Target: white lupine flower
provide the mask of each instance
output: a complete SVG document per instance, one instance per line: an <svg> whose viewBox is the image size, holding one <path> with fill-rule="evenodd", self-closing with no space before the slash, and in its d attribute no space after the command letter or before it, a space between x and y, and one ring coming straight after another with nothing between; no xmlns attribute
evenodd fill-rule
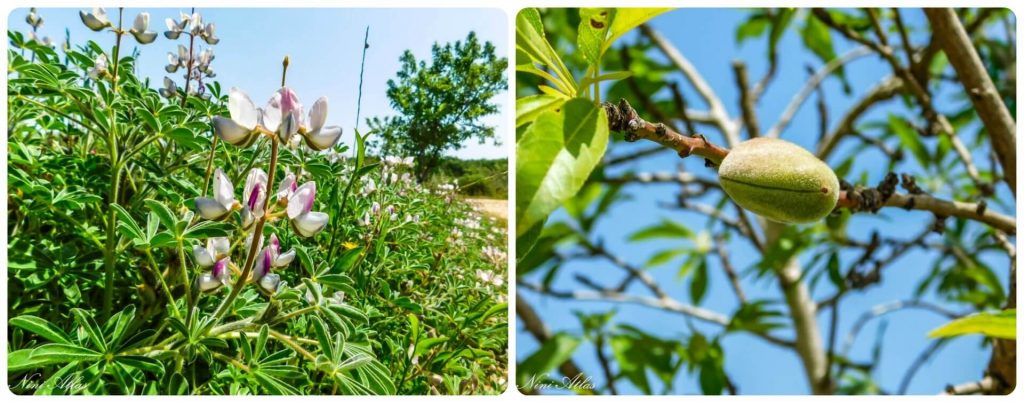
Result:
<svg viewBox="0 0 1024 403"><path fill-rule="evenodd" d="M35 32L29 31L28 36L29 40L38 44L49 47L54 47L53 42L51 38L47 37L39 37Z"/></svg>
<svg viewBox="0 0 1024 403"><path fill-rule="evenodd" d="M297 185L296 176L289 171L281 181L276 196L277 203L286 203L291 196L297 189Z"/></svg>
<svg viewBox="0 0 1024 403"><path fill-rule="evenodd" d="M225 285L229 283L230 276L230 272L228 269L229 260L227 257L216 262L213 266L211 272L202 274L196 279L199 290L206 293L215 291Z"/></svg>
<svg viewBox="0 0 1024 403"><path fill-rule="evenodd" d="M362 191L363 196L366 196L372 194L377 189L375 181L371 178L367 178L367 182L364 185Z"/></svg>
<svg viewBox="0 0 1024 403"><path fill-rule="evenodd" d="M219 43L219 39L215 35L215 23L209 23L204 26L202 33L200 35L205 42L210 45L215 45Z"/></svg>
<svg viewBox="0 0 1024 403"><path fill-rule="evenodd" d="M219 167L214 174L213 187L213 198L200 197L195 199L195 205L201 217L210 220L220 220L226 218L230 212L241 206L234 198L233 187L231 181Z"/></svg>
<svg viewBox="0 0 1024 403"><path fill-rule="evenodd" d="M207 239L206 246L196 245L193 246L193 256L197 264L202 267L212 267L218 261L226 257L230 249L230 241L225 237L213 237Z"/></svg>
<svg viewBox="0 0 1024 403"><path fill-rule="evenodd" d="M164 32L165 37L172 40L178 39L180 35L188 24L189 20L189 16L183 13L181 15L181 22L176 22L173 18L168 18L165 20L168 31Z"/></svg>
<svg viewBox="0 0 1024 403"><path fill-rule="evenodd" d="M267 175L261 168L252 168L248 174L243 192L243 205L241 215L243 229L247 229L253 225L257 218L264 215L264 203L267 196L268 180Z"/></svg>
<svg viewBox="0 0 1024 403"><path fill-rule="evenodd" d="M253 143L258 137L257 127L260 121L260 113L248 95L236 88L232 88L229 92L228 109L230 118L219 116L213 117L214 132L223 140L236 146L247 147Z"/></svg>
<svg viewBox="0 0 1024 403"><path fill-rule="evenodd" d="M159 93L166 98L173 98L177 96L177 88L175 82L168 77L165 77L163 81L164 87L159 89Z"/></svg>
<svg viewBox="0 0 1024 403"><path fill-rule="evenodd" d="M194 13L190 18L191 34L198 36L203 32L204 26L202 22L202 16L198 13Z"/></svg>
<svg viewBox="0 0 1024 403"><path fill-rule="evenodd" d="M268 283L263 282L264 278L270 276L277 276L270 273L273 268L278 268L287 266L294 260L296 253L294 249L281 253L280 243L276 235L271 234L269 245L261 250L259 254L257 255L252 274L252 278L262 287L266 285L274 285L272 289L268 288L264 288L264 290L272 293L276 291L276 287L279 282L279 277L273 279Z"/></svg>
<svg viewBox="0 0 1024 403"><path fill-rule="evenodd" d="M107 75L108 61L106 54L100 54L95 58L93 67L89 69L87 73L90 78L97 80Z"/></svg>
<svg viewBox="0 0 1024 403"><path fill-rule="evenodd" d="M25 18L26 23L30 25L33 29L37 29L43 25L43 19L37 14L37 9L33 7L34 8L30 8L30 12L26 16L26 20Z"/></svg>
<svg viewBox="0 0 1024 403"><path fill-rule="evenodd" d="M299 131L305 141L306 145L312 149L319 151L327 149L335 145L338 141L342 133L341 127L335 126L329 126L325 127L328 109L328 98L325 96L320 98L314 103L309 112L308 118Z"/></svg>
<svg viewBox="0 0 1024 403"><path fill-rule="evenodd" d="M136 16L132 27L129 31L139 44L148 44L152 42L156 39L157 33L149 30L149 22L150 16L148 12L142 12Z"/></svg>
<svg viewBox="0 0 1024 403"><path fill-rule="evenodd" d="M79 12L82 22L90 29L94 31L100 31L107 27L111 27L112 25L108 18L104 8L94 8L90 14L83 11Z"/></svg>
<svg viewBox="0 0 1024 403"><path fill-rule="evenodd" d="M372 221L371 222L371 217L369 212L367 211L368 212L364 212L364 214L361 218L357 220L357 225L365 227L370 225Z"/></svg>
<svg viewBox="0 0 1024 403"><path fill-rule="evenodd" d="M325 213L311 211L314 203L316 190L315 182L306 182L297 189L289 199L286 211L293 228L297 234L303 237L310 237L322 231L327 224L329 216Z"/></svg>

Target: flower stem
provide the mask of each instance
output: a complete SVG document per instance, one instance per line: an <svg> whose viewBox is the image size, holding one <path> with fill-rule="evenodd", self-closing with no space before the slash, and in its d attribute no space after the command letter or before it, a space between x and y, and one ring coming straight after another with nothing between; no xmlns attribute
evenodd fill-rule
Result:
<svg viewBox="0 0 1024 403"><path fill-rule="evenodd" d="M112 311L114 286L115 265L116 261L115 250L117 245L116 226L117 218L116 211L110 206L117 203L117 196L119 192L119 185L121 173L120 165L116 163L116 151L112 157L112 164L114 168L108 195L108 210L109 210L104 251L104 279L103 318L109 318Z"/></svg>
<svg viewBox="0 0 1024 403"><path fill-rule="evenodd" d="M206 192L213 169L213 162L214 160L216 147L218 146L219 141L219 137L216 135L214 135L206 169L202 190L201 197L206 197Z"/></svg>
<svg viewBox="0 0 1024 403"><path fill-rule="evenodd" d="M195 35L188 31L189 39L188 62L186 68L186 77L182 99L180 107L184 108L186 104L189 93L189 86L192 75L193 61L193 52L195 40ZM195 8L192 6L190 15L195 15Z"/></svg>
<svg viewBox="0 0 1024 403"><path fill-rule="evenodd" d="M115 47L113 51L112 72L112 92L117 93L118 89L118 79L119 55L121 47L121 41L124 34L123 27L123 7L119 8L118 27L114 32L116 36Z"/></svg>
<svg viewBox="0 0 1024 403"><path fill-rule="evenodd" d="M154 273L160 283L162 290L167 297L170 304L176 317L181 318L181 314L178 310L175 299L172 294L165 280L162 272L159 268L152 254L150 249L146 249L145 252Z"/></svg>
<svg viewBox="0 0 1024 403"><path fill-rule="evenodd" d="M185 259L183 240L179 238L177 248L178 252L180 275L186 298L186 306L188 307L186 313L187 316L186 321L187 325L190 321L192 314L194 303L191 290L191 284L189 278L188 271Z"/></svg>

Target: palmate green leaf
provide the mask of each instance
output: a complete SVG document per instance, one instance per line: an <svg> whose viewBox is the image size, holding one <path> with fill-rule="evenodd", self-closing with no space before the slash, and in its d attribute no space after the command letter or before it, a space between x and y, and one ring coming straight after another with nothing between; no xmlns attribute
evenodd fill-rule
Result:
<svg viewBox="0 0 1024 403"><path fill-rule="evenodd" d="M300 393L298 389L284 381L278 379L271 375L264 373L260 370L252 371L253 380L254 378L269 394L276 395L299 395Z"/></svg>
<svg viewBox="0 0 1024 403"><path fill-rule="evenodd" d="M128 305L126 308L111 317L108 321L104 330L110 340L109 344L116 347L124 337L129 325L134 319L136 310L134 305Z"/></svg>
<svg viewBox="0 0 1024 403"><path fill-rule="evenodd" d="M536 120L538 116L544 112L559 108L569 99L559 95L538 94L519 98L516 101L516 128L531 123Z"/></svg>
<svg viewBox="0 0 1024 403"><path fill-rule="evenodd" d="M376 360L371 360L355 370L365 381L367 388L377 395L394 395L397 391L396 387L393 382L387 369L383 364Z"/></svg>
<svg viewBox="0 0 1024 403"><path fill-rule="evenodd" d="M58 356L33 356L34 349L23 349L9 352L7 359L8 372L18 372L30 369L45 367L65 362Z"/></svg>
<svg viewBox="0 0 1024 403"><path fill-rule="evenodd" d="M92 361L98 360L103 357L100 352L84 347L72 344L48 344L35 348L32 353L32 358L47 359L53 362Z"/></svg>
<svg viewBox="0 0 1024 403"><path fill-rule="evenodd" d="M129 367L136 368L144 372L155 374L158 376L162 376L164 371L164 365L159 361L150 357L140 356L117 356L114 361Z"/></svg>
<svg viewBox="0 0 1024 403"><path fill-rule="evenodd" d="M70 344L70 338L64 331L43 318L30 315L22 315L9 320L11 326L20 328L37 335L49 341L59 343Z"/></svg>
<svg viewBox="0 0 1024 403"><path fill-rule="evenodd" d="M580 338L561 332L554 335L544 343L538 350L528 357L517 366L517 384L523 386L530 379L536 377L544 377L560 365L572 357L572 355L580 343Z"/></svg>
<svg viewBox="0 0 1024 403"><path fill-rule="evenodd" d="M968 334L981 334L989 337L1016 340L1016 309L1009 309L1003 311L978 313L954 320L932 331L927 335L930 337L953 337Z"/></svg>
<svg viewBox="0 0 1024 403"><path fill-rule="evenodd" d="M210 141L205 138L196 135L193 131L183 127L178 127L167 132L163 135L190 150L200 150L209 149L210 145Z"/></svg>
<svg viewBox="0 0 1024 403"><path fill-rule="evenodd" d="M579 98L567 102L561 110L542 113L517 142L517 165L516 169L517 183L517 236L521 235L537 223L541 222L563 202L576 194L604 155L608 140L608 124L604 109L593 104L590 100Z"/></svg>
<svg viewBox="0 0 1024 403"><path fill-rule="evenodd" d="M210 221L201 221L187 228L183 234L186 239L203 239L213 237L221 237L228 236L231 226L225 223Z"/></svg>

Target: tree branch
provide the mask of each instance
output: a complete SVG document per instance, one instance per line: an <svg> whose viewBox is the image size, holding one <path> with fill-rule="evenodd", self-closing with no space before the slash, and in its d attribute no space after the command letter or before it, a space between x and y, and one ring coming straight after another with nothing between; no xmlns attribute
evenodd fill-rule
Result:
<svg viewBox="0 0 1024 403"><path fill-rule="evenodd" d="M639 139L647 139L677 151L681 159L690 155L696 155L706 158L717 166L729 151L711 143L701 135L695 137L685 136L669 129L664 123L650 123L641 118L625 99L621 99L618 105L605 102L603 106L608 117L609 129L613 131L623 132L627 141L633 142Z"/></svg>
<svg viewBox="0 0 1024 403"><path fill-rule="evenodd" d="M837 208L848 208L855 212L864 211L876 211L882 207L901 207L905 209L929 211L940 216L953 216L978 221L1011 234L1016 232L1016 223L1014 218L987 209L983 203L969 203L939 199L925 194L906 194L894 192L884 198L867 199L857 192L844 190L840 192ZM687 136L668 130L663 124L646 122L636 112L624 99L617 105L607 103L603 104L608 116L610 130L625 132L627 141L646 139L677 151L681 159L691 155L697 155L705 158L716 166L728 154L728 150L710 142L702 136L694 137Z"/></svg>
<svg viewBox="0 0 1024 403"><path fill-rule="evenodd" d="M516 296L516 308L517 318L524 326L529 333L541 344L542 344L552 337L550 332L536 312L517 291ZM565 376L571 379L575 379L583 374L576 364L570 359L559 365L559 371Z"/></svg>
<svg viewBox="0 0 1024 403"><path fill-rule="evenodd" d="M1016 192L1016 157L1015 122L988 74L967 33L952 9L944 8L925 8L924 12L929 20L932 29L954 69L992 139L992 146L996 151L1003 169L1005 181L1015 196Z"/></svg>
<svg viewBox="0 0 1024 403"><path fill-rule="evenodd" d="M872 107L878 103L892 98L901 91L904 81L896 77L888 77L880 82L870 90L844 114L840 121L836 126L819 144L815 154L822 160L826 160L831 153L838 144L842 137L853 132L857 121Z"/></svg>
<svg viewBox="0 0 1024 403"><path fill-rule="evenodd" d="M734 145L740 142L736 126L731 120L722 102L697 70L682 53L656 31L647 24L640 25L641 33L651 40L690 82L698 93L705 101L709 108L709 113L715 124L722 132L728 144Z"/></svg>
<svg viewBox="0 0 1024 403"><path fill-rule="evenodd" d="M794 96L776 123L769 131L765 133L765 137L779 137L789 124L797 112L806 100L823 81L826 78L833 72L849 62L872 53L871 49L865 46L861 46L850 51L830 61L813 75L804 85L800 91Z"/></svg>
<svg viewBox="0 0 1024 403"><path fill-rule="evenodd" d="M682 303L672 298L655 298L630 294L608 289L589 291L580 290L572 291L558 291L549 289L541 285L519 281L518 286L545 295L560 299L583 301L595 301L634 304L678 314L712 324L727 326L731 319L720 313ZM773 344L784 347L793 348L796 343L762 332L751 332L755 335Z"/></svg>
<svg viewBox="0 0 1024 403"><path fill-rule="evenodd" d="M796 335L796 350L803 365L812 394L827 394L831 391L826 382L823 382L826 371L826 357L821 336L816 317L816 304L811 298L807 285L802 279L802 272L799 260L794 256L775 270L781 288L793 322L793 328ZM765 220L766 245L771 245L776 242L784 229L785 225Z"/></svg>
<svg viewBox="0 0 1024 403"><path fill-rule="evenodd" d="M984 223L994 228L1010 233L1016 233L1016 223L1015 218L1006 216L986 208L984 204L945 200L922 194L915 195L900 193L894 193L881 203L869 208L870 204L864 203L856 198L849 195L847 191L841 191L837 208L849 208L854 211L868 211L882 207L901 207L908 210L916 210L929 211L943 217L953 216L972 220Z"/></svg>
<svg viewBox="0 0 1024 403"><path fill-rule="evenodd" d="M750 88L746 65L741 61L737 60L732 64L736 81L740 96L740 105L742 113L742 118L748 134L749 139L760 136L760 129L757 118L755 108L755 99Z"/></svg>

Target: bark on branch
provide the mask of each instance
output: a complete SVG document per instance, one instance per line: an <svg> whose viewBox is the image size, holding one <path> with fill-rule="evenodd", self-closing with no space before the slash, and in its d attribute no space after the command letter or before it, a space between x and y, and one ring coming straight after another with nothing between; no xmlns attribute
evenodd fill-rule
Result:
<svg viewBox="0 0 1024 403"><path fill-rule="evenodd" d="M1005 180L1015 196L1016 192L1016 158L1015 123L974 47L970 38L954 11L948 8L925 8L924 12L929 20L933 32L957 73L959 79L992 139L992 145L996 152L1003 169Z"/></svg>
<svg viewBox="0 0 1024 403"><path fill-rule="evenodd" d="M890 190L881 194L875 189L845 189L841 194L836 208L847 208L856 212L865 211L876 212L883 207L899 207L909 210L929 211L941 217L953 216L977 221L1011 234L1016 233L1016 223L1015 218L998 213L987 208L986 203L970 203L940 199L922 193L912 194L899 193L894 190L898 180L892 184ZM710 142L702 135L690 136L671 131L664 124L647 122L623 99L618 104L604 103L610 130L623 132L627 141L646 139L676 151L681 158L696 155L704 158L716 167L728 154L729 150Z"/></svg>

